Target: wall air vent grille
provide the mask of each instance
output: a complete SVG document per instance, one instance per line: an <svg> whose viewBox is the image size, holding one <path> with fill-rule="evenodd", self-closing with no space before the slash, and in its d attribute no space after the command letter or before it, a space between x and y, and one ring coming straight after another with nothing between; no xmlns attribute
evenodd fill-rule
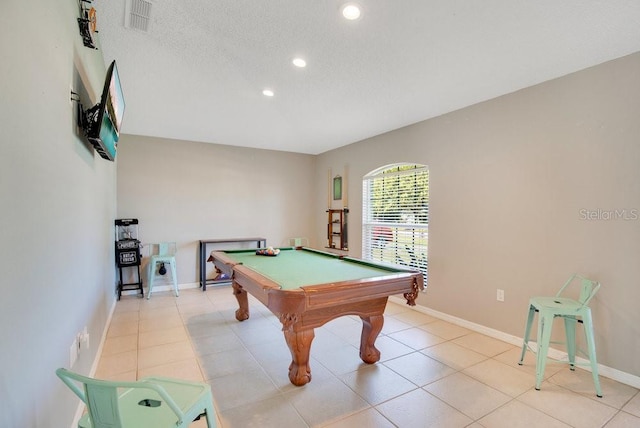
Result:
<svg viewBox="0 0 640 428"><path fill-rule="evenodd" d="M152 2L145 0L126 0L125 27L146 32L150 31L149 30Z"/></svg>

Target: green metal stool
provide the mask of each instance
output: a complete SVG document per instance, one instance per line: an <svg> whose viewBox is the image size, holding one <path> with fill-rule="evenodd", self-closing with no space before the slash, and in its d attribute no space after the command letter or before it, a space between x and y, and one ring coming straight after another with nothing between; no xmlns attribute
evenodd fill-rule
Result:
<svg viewBox="0 0 640 428"><path fill-rule="evenodd" d="M148 244L150 247L149 272L148 278L149 286L147 297L148 300L151 296L156 275L157 264L169 264L170 266L172 277L174 290L176 297L179 296L176 268L176 261L175 257L176 249L176 242L164 242L163 243L153 244Z"/></svg>
<svg viewBox="0 0 640 428"><path fill-rule="evenodd" d="M529 337L535 314L538 311L537 351L536 370L536 390L540 390L540 386L542 382L550 343L553 322L556 317L560 317L564 319L568 360L571 370L575 370L576 340L576 323L583 323L587 347L587 355L589 359L597 397L603 397L599 380L591 310L588 304L600 287L600 283L574 274L562 287L554 297L534 297L530 299L529 311L525 330L524 341L519 365L523 364L525 354L529 346ZM577 300L561 296L564 292L573 282L580 282L580 293Z"/></svg>
<svg viewBox="0 0 640 428"><path fill-rule="evenodd" d="M78 428L118 428L135 427L172 428L187 427L194 421L205 415L208 428L216 428L216 417L212 400L211 388L209 384L162 377L151 377L132 382L99 380L83 376L60 367L55 374L87 405L87 412L78 423Z"/></svg>

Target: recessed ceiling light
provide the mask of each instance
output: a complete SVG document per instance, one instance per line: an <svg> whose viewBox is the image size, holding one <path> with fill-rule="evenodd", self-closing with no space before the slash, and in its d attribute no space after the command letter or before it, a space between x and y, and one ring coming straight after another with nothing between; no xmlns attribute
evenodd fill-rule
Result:
<svg viewBox="0 0 640 428"><path fill-rule="evenodd" d="M342 8L342 14L346 19L351 20L357 20L361 15L361 10L359 6L357 4L353 3L346 3Z"/></svg>
<svg viewBox="0 0 640 428"><path fill-rule="evenodd" d="M300 58L294 58L292 62L296 67L302 68L306 67L306 62L304 59Z"/></svg>
<svg viewBox="0 0 640 428"><path fill-rule="evenodd" d="M274 95L274 94L273 90L269 89L264 89L262 93L266 96L269 97L273 97Z"/></svg>

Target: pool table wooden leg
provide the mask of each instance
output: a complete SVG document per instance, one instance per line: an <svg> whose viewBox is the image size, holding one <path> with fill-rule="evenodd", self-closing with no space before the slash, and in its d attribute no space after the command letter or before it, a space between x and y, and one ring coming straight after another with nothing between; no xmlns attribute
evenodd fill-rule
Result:
<svg viewBox="0 0 640 428"><path fill-rule="evenodd" d="M249 318L249 313L248 296L246 291L234 281L232 285L233 289L233 293L237 300L239 305L239 309L235 313L236 319L239 321L243 321Z"/></svg>
<svg viewBox="0 0 640 428"><path fill-rule="evenodd" d="M363 327L361 336L360 357L365 363L372 364L380 360L380 351L375 346L375 341L377 338L383 327L384 319L383 315L375 315L371 316L361 316Z"/></svg>
<svg viewBox="0 0 640 428"><path fill-rule="evenodd" d="M284 333L286 341L292 356L292 361L289 367L289 378L292 383L297 386L301 386L311 381L311 371L309 363L309 359L311 344L315 336L313 328L300 331L293 331L293 329L285 329Z"/></svg>

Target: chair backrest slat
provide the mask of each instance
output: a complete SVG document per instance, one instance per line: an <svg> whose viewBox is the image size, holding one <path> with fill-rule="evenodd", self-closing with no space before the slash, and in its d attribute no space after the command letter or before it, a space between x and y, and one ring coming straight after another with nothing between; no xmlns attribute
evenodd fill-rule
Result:
<svg viewBox="0 0 640 428"><path fill-rule="evenodd" d="M85 384L85 388L87 400L87 404L91 418L93 428L122 428L122 423L119 410L118 401L118 393L117 388L113 386L103 385L87 381Z"/></svg>
<svg viewBox="0 0 640 428"><path fill-rule="evenodd" d="M159 245L159 249L158 253L160 256L164 256L169 254L169 244L165 242L157 244Z"/></svg>
<svg viewBox="0 0 640 428"><path fill-rule="evenodd" d="M150 248L149 256L174 256L176 252L176 242L161 242L159 243L148 244Z"/></svg>
<svg viewBox="0 0 640 428"><path fill-rule="evenodd" d="M593 298L600 287L600 283L595 281L590 280L585 278L581 278L581 291L579 301L583 306L586 306L592 298Z"/></svg>
<svg viewBox="0 0 640 428"><path fill-rule="evenodd" d="M122 421L120 415L118 403L118 391L117 384L113 382L86 377L63 368L59 368L56 373L61 380L87 405L91 418L92 428L122 428ZM82 389L78 387L82 385Z"/></svg>
<svg viewBox="0 0 640 428"><path fill-rule="evenodd" d="M587 306L590 301L595 295L599 289L601 285L599 282L588 279L575 274L569 278L569 279L562 287L555 296L560 296L564 295L565 289L570 285L577 279L580 283L580 287L579 294L577 301L583 306Z"/></svg>

